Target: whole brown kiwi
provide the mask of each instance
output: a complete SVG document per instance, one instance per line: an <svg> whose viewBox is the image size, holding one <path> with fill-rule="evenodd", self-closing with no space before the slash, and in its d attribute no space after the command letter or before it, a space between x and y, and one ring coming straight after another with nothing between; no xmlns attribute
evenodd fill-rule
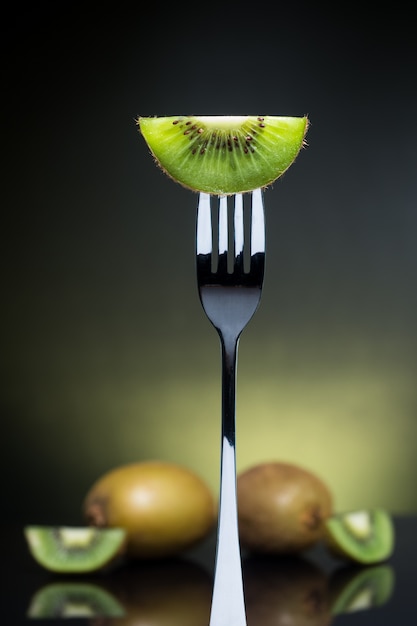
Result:
<svg viewBox="0 0 417 626"><path fill-rule="evenodd" d="M297 465L284 462L273 461L256 465L239 474L237 480L239 532L242 547L252 552L289 554L303 551L311 547L323 536L323 521L333 513L333 499L330 490L320 478L311 472Z"/></svg>
<svg viewBox="0 0 417 626"><path fill-rule="evenodd" d="M103 475L92 485L85 497L83 504L83 515L90 525L101 527L121 527L127 531L127 558L164 558L177 555L205 538L214 527L217 509L213 494L203 479L186 467L174 463L158 460L149 460L116 467Z"/></svg>

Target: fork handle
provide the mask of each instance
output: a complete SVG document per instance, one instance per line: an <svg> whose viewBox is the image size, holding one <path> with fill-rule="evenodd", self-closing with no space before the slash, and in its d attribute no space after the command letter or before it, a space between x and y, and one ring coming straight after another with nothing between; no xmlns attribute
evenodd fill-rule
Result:
<svg viewBox="0 0 417 626"><path fill-rule="evenodd" d="M237 360L238 338L221 336L222 352L222 427L220 495L217 548L213 594L210 621L210 626L246 626L246 619L238 528L236 477L235 424L236 372Z"/></svg>

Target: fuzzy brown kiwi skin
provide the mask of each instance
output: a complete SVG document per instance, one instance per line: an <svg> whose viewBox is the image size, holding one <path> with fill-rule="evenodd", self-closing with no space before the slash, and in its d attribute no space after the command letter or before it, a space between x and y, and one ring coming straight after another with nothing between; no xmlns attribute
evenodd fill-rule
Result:
<svg viewBox="0 0 417 626"><path fill-rule="evenodd" d="M242 547L251 552L285 554L298 553L308 549L323 538L324 522L333 512L333 497L327 485L317 476L305 469L294 464L279 462L268 462L253 467L239 474L237 484L239 520L239 531Z"/></svg>

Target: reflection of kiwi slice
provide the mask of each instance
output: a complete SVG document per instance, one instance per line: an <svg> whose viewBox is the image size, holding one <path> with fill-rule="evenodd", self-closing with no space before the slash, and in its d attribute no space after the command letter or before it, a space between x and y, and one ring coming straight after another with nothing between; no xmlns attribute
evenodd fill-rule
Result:
<svg viewBox="0 0 417 626"><path fill-rule="evenodd" d="M327 575L320 567L308 560L296 555L275 557L267 555L248 556L243 562L243 573L245 588L245 598L248 624L267 626L330 626L332 619L329 600Z"/></svg>
<svg viewBox="0 0 417 626"><path fill-rule="evenodd" d="M386 603L393 593L395 578L393 569L388 564L383 564L362 568L355 566L349 566L341 568L332 574L330 581L330 593L332 608L332 613L335 615L370 609L380 606Z"/></svg>
<svg viewBox="0 0 417 626"><path fill-rule="evenodd" d="M111 594L95 584L80 582L72 583L52 583L37 591L32 598L27 613L28 618L81 618L104 617L119 617L124 615L124 609L120 604Z"/></svg>
<svg viewBox="0 0 417 626"><path fill-rule="evenodd" d="M363 564L373 564L387 559L392 553L394 546L394 528L392 518L385 510L378 509L368 511L364 510L335 514L324 521L324 542L334 555L349 560Z"/></svg>
<svg viewBox="0 0 417 626"><path fill-rule="evenodd" d="M180 558L167 560L141 560L131 561L122 568L103 577L100 584L111 593L122 605L125 611L125 616L112 620L112 626L195 626L209 623L212 589L212 576L197 563Z"/></svg>
<svg viewBox="0 0 417 626"><path fill-rule="evenodd" d="M119 528L109 529L101 529L90 527L65 527L43 526L29 526L24 529L25 537L31 554L38 563L50 571L66 573L83 573L101 569L113 563L124 551L126 533L124 529Z"/></svg>
<svg viewBox="0 0 417 626"><path fill-rule="evenodd" d="M170 117L139 117L138 124L141 132L157 163L167 175L186 187L211 194L222 195L246 192L269 185L286 171L294 161L303 145L308 125L308 117L248 116L172 116Z"/></svg>

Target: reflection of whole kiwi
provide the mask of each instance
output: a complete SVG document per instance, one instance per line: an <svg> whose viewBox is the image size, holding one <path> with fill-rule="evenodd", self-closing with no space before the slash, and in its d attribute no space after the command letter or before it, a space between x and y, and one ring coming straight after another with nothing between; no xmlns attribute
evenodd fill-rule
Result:
<svg viewBox="0 0 417 626"><path fill-rule="evenodd" d="M323 536L323 523L332 513L332 495L327 487L316 475L296 465L280 462L267 462L252 467L239 474L237 482L239 518L239 530L242 547L252 552L277 553L296 553L308 549Z"/></svg>
<svg viewBox="0 0 417 626"><path fill-rule="evenodd" d="M254 626L327 626L331 624L332 618L328 594L327 577L325 573L315 565L299 556L284 556L278 557L262 555L248 557L243 563L243 571L245 588L247 619L249 625Z"/></svg>
<svg viewBox="0 0 417 626"><path fill-rule="evenodd" d="M137 561L101 580L101 584L118 600L125 610L125 617L112 618L112 626L195 626L209 623L212 588L212 579L208 572L196 563L181 559L154 561Z"/></svg>

